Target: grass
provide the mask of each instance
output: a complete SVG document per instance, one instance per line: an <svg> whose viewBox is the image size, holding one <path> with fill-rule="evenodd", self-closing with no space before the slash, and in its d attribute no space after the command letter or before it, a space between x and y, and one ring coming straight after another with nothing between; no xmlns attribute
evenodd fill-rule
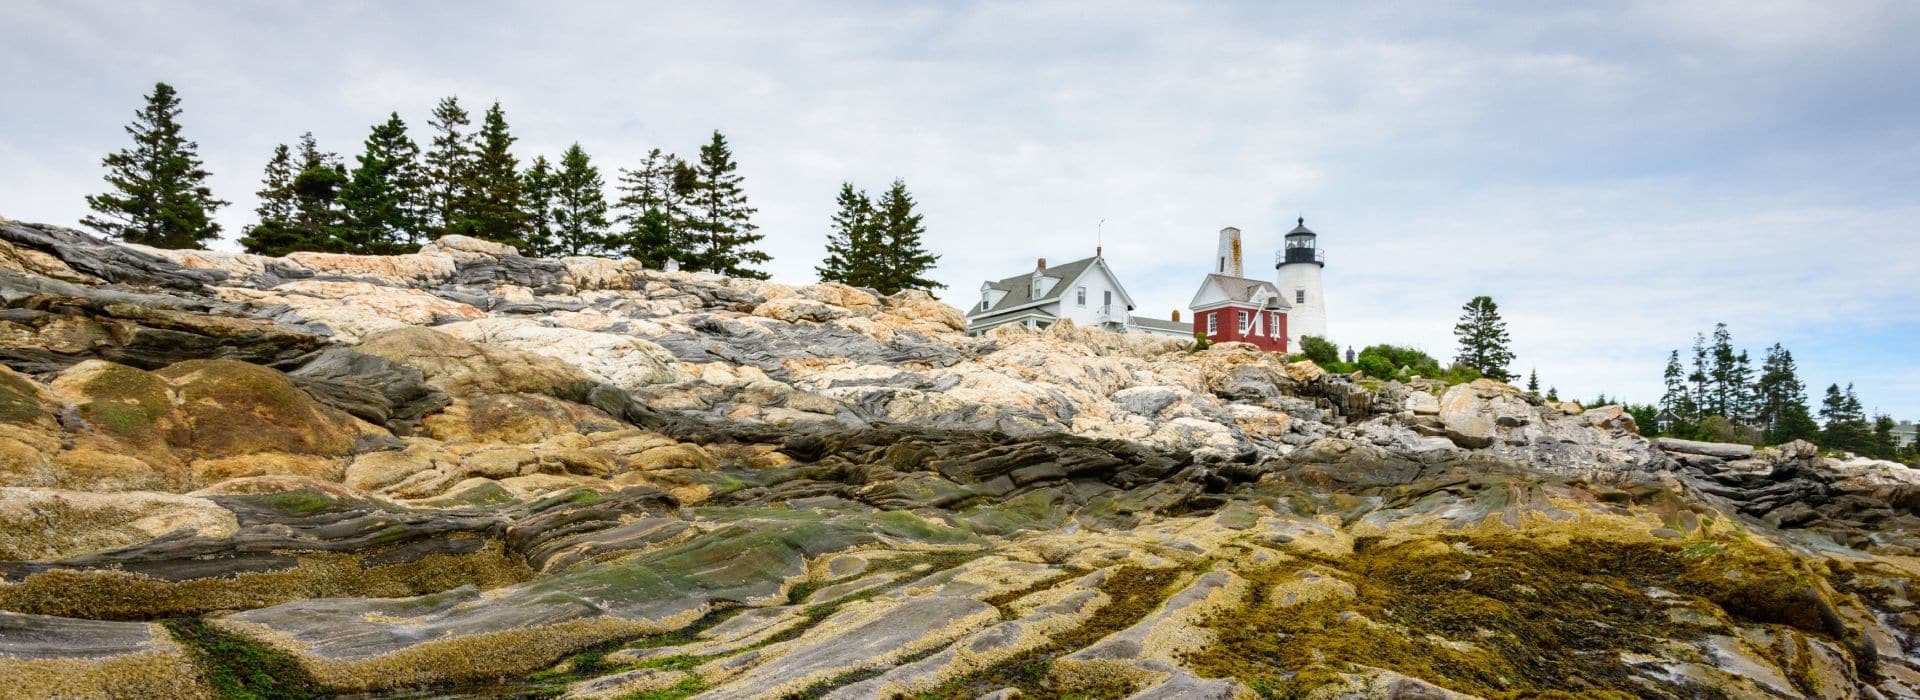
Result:
<svg viewBox="0 0 1920 700"><path fill-rule="evenodd" d="M291 656L241 636L219 630L201 619L166 620L165 625L177 640L190 649L207 683L213 687L219 697L232 700L292 700L323 697L320 686Z"/></svg>
<svg viewBox="0 0 1920 700"><path fill-rule="evenodd" d="M689 675L671 687L657 690L639 692L621 696L618 700L681 700L699 693L707 689L706 683L697 676Z"/></svg>

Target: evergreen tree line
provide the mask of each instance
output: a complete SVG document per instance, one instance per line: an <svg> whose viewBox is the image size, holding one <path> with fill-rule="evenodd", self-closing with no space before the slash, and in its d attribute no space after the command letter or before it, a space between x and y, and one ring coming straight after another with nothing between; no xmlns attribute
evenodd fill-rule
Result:
<svg viewBox="0 0 1920 700"><path fill-rule="evenodd" d="M432 136L423 151L397 112L371 128L351 166L337 154L323 150L310 132L273 150L264 169L255 222L244 229L239 242L249 252L276 256L299 251L386 254L409 252L439 236L459 234L507 244L530 256L626 255L658 270L675 260L682 269L761 279L770 256L757 248L761 240L731 147L718 130L691 161L654 148L636 169L619 169L613 202L608 201L603 173L577 142L552 161L539 155L523 168L511 149L516 141L498 101L481 114L479 127L457 97L446 97L433 108L428 124ZM220 236L212 212L228 203L212 196L196 144L181 136L179 96L171 86L159 82L127 130L135 144L105 157L109 193L87 197L93 212L83 223L115 239L158 247L199 249ZM876 201L844 185L826 261L818 268L823 279L893 291L941 286L925 277L938 258L923 248L924 223L903 181L897 181Z"/></svg>
<svg viewBox="0 0 1920 700"><path fill-rule="evenodd" d="M1679 437L1771 444L1803 439L1824 447L1885 459L1920 459L1920 442L1902 448L1896 444L1892 431L1898 425L1890 416L1868 416L1852 385L1829 384L1817 410L1810 406L1807 389L1790 350L1777 342L1767 349L1757 369L1748 351L1735 348L1727 324L1719 323L1710 334L1697 334L1684 363L1681 350L1671 351L1663 372L1665 391L1657 406L1632 407L1644 428L1655 424L1656 409L1670 412L1677 420L1665 433Z"/></svg>
<svg viewBox="0 0 1920 700"><path fill-rule="evenodd" d="M626 255L657 269L671 258L687 268L743 277L766 278L755 266L770 260L753 246L760 241L735 162L723 134L717 131L693 163L653 149L640 170L621 170L617 201L608 202L604 175L577 142L552 161L539 155L523 168L511 149L516 140L498 101L482 114L478 128L457 97L446 97L435 106L428 123L433 136L425 152L409 137L407 125L396 112L371 130L351 171L337 155L320 150L311 134L302 135L297 150L277 146L266 167L256 222L239 241L247 251L272 256L307 250L383 255L414 250L423 242L447 235L464 235L510 245L531 256Z"/></svg>

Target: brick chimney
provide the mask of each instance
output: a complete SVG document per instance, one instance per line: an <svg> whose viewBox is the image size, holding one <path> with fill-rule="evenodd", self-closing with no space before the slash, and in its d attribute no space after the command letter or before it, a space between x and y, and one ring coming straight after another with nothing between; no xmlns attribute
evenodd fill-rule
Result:
<svg viewBox="0 0 1920 700"><path fill-rule="evenodd" d="M1176 309L1171 312L1171 321L1178 324L1181 320L1181 315L1180 310Z"/></svg>
<svg viewBox="0 0 1920 700"><path fill-rule="evenodd" d="M1039 258L1037 262L1037 266L1030 278L1030 298L1038 299L1042 296L1043 290L1043 283L1044 273L1046 269L1046 258Z"/></svg>

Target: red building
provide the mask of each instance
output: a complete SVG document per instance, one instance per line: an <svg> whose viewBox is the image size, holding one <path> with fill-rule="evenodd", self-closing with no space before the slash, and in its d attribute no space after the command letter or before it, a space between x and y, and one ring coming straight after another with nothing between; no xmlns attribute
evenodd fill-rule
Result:
<svg viewBox="0 0 1920 700"><path fill-rule="evenodd" d="M1190 306L1193 312L1195 333L1213 342L1245 342L1269 351L1287 353L1287 305L1271 282L1214 274L1209 274Z"/></svg>
<svg viewBox="0 0 1920 700"><path fill-rule="evenodd" d="M1252 344L1264 350L1283 353L1288 351L1288 311L1290 307L1272 282L1244 278L1240 232L1237 228L1227 227L1220 232L1216 272L1208 275L1189 306L1193 313L1194 333L1213 342L1242 342Z"/></svg>

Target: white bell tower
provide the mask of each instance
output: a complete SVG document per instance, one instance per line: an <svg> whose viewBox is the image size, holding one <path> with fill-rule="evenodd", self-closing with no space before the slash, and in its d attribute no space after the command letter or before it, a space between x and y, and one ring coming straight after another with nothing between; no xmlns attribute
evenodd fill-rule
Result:
<svg viewBox="0 0 1920 700"><path fill-rule="evenodd" d="M1302 352L1301 338L1308 336L1327 338L1326 315L1322 286L1322 276L1324 265L1324 252L1317 248L1317 234L1305 226L1303 216L1294 228L1285 235L1284 249L1276 256L1277 288L1292 308L1288 311L1288 353Z"/></svg>

